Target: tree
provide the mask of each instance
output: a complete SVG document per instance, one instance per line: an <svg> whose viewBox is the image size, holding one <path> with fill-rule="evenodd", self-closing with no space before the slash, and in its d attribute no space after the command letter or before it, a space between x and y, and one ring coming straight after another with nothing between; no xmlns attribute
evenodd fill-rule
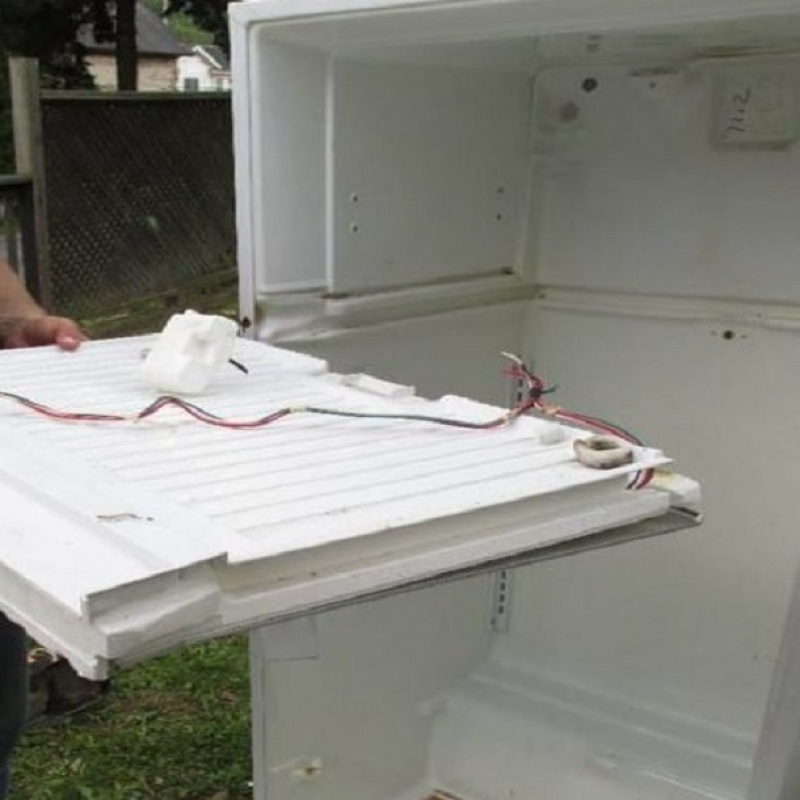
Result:
<svg viewBox="0 0 800 800"><path fill-rule="evenodd" d="M202 29L211 32L214 38L214 43L222 48L227 55L230 49L227 8L229 0L163 0L163 15L170 15L181 11L194 19L195 23ZM239 0L230 0L230 2L236 2Z"/></svg>
<svg viewBox="0 0 800 800"><path fill-rule="evenodd" d="M1 0L0 5L0 55L11 53L39 59L44 85L53 88L85 88L93 85L85 64L85 49L79 39L79 31L85 26L91 27L95 42L116 42L118 86L122 89L136 89L136 31L135 16L136 0L23 0Z"/></svg>
<svg viewBox="0 0 800 800"><path fill-rule="evenodd" d="M4 61L8 54L37 58L40 63L43 82L47 87L78 87L91 85L91 79L86 69L83 50L77 41L78 29L89 21L89 13L95 3L87 3L80 0L4 0L0 5L0 52Z"/></svg>
<svg viewBox="0 0 800 800"><path fill-rule="evenodd" d="M11 102L8 80L7 65L8 55L22 55L39 59L43 85L49 87L78 88L94 85L84 60L82 49L77 41L79 27L88 21L88 3L72 0L0 0L0 173L13 171L13 140L11 118ZM102 21L98 16L95 21L102 26Z"/></svg>
<svg viewBox="0 0 800 800"><path fill-rule="evenodd" d="M117 52L118 85L122 88L136 89L136 60L135 0L120 0L115 13L115 3L107 0L0 0L0 173L11 170L13 164L10 101L7 76L7 59L9 55L22 55L39 60L42 85L47 88L94 88L94 83L85 63L86 51L79 38L79 31L85 26L91 26L94 40L98 42L116 42Z"/></svg>
<svg viewBox="0 0 800 800"><path fill-rule="evenodd" d="M137 85L138 67L136 33L136 0L116 0L116 56L117 86L119 90L127 90L136 91Z"/></svg>

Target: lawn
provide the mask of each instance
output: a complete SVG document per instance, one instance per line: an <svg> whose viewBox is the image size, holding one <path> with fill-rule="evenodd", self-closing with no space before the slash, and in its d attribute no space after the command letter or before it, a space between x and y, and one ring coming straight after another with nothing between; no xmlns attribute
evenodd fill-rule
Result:
<svg viewBox="0 0 800 800"><path fill-rule="evenodd" d="M250 751L248 677L246 638L235 637L186 648L114 676L109 694L98 708L33 727L24 738L13 762L13 787L10 800L206 800L243 800L252 796Z"/></svg>
<svg viewBox="0 0 800 800"><path fill-rule="evenodd" d="M251 797L251 777L247 651L246 638L234 637L186 648L114 676L107 697L94 709L34 726L25 736L13 762L13 786L10 800L240 800ZM93 339L158 331L172 312L188 309L236 316L236 282L230 279L212 287L206 286L143 300L81 322Z"/></svg>

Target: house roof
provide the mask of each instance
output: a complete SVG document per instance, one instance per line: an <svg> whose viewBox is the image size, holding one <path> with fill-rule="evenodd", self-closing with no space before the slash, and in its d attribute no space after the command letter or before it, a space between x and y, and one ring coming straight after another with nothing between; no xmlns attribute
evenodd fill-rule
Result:
<svg viewBox="0 0 800 800"><path fill-rule="evenodd" d="M191 48L177 39L159 15L151 11L142 4L137 2L136 12L137 50L139 55L154 56L179 56L191 53ZM79 40L89 52L100 53L113 53L115 49L115 43L106 41L99 42L95 40L91 26L85 26L79 35Z"/></svg>
<svg viewBox="0 0 800 800"><path fill-rule="evenodd" d="M222 49L216 45L204 45L195 45L192 49L195 53L209 63L212 68L222 72L226 72L230 70L229 60Z"/></svg>

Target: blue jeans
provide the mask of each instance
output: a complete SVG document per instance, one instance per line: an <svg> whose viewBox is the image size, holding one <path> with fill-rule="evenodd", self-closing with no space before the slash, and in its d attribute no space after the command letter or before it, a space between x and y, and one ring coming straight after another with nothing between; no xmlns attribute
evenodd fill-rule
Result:
<svg viewBox="0 0 800 800"><path fill-rule="evenodd" d="M26 637L23 629L13 623L0 613L0 800L6 797L8 786L8 764L11 752L24 726L26 710L27 690L27 678Z"/></svg>

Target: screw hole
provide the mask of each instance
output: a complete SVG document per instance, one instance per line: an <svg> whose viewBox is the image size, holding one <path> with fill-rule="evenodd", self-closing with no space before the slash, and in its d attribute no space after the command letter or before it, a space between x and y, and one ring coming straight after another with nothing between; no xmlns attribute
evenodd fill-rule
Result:
<svg viewBox="0 0 800 800"><path fill-rule="evenodd" d="M735 338L735 333L733 330L727 329L722 334L722 338L725 340L729 341Z"/></svg>
<svg viewBox="0 0 800 800"><path fill-rule="evenodd" d="M584 92L590 93L594 91L598 88L599 84L598 80L591 77L586 77L582 82L581 86Z"/></svg>

